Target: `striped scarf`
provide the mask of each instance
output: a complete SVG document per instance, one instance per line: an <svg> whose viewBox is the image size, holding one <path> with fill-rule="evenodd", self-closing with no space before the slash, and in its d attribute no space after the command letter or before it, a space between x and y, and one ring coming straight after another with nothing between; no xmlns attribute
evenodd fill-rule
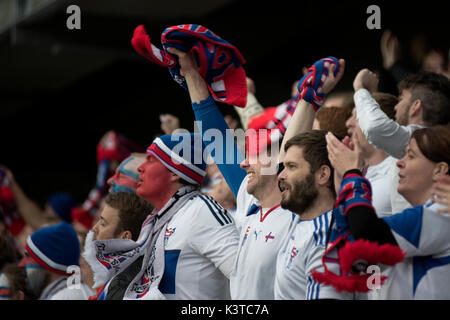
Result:
<svg viewBox="0 0 450 320"><path fill-rule="evenodd" d="M205 80L208 86L209 91L216 100L232 105L243 108L246 106L247 94L246 75L242 66L245 62L244 58L236 47L224 40L208 29L200 25L192 24L185 24L166 28L163 32L161 38L162 50L153 45L143 25L136 27L131 43L135 50L140 54L149 60L164 67L168 67L170 73L174 80L187 90L187 85L185 79L180 73L180 67L176 58L167 51L167 48L172 47L184 52L195 52L198 59L199 72Z"/></svg>
<svg viewBox="0 0 450 320"><path fill-rule="evenodd" d="M352 234L346 217L349 210L357 206L366 206L372 208L372 192L370 183L367 179L360 175L355 173L347 173L342 180L340 191L333 210L333 218L334 222L328 238L329 241L327 249L323 256L322 261L325 272L321 273L313 270L312 275L315 281L328 285L332 285L338 292L345 291L353 293L358 292L369 292L369 287L366 282L370 276L367 272L367 268L371 265L379 264L394 265L403 260L404 254L399 247L388 244L380 245L377 243L362 239L355 240ZM386 276L380 276L381 284L386 280Z"/></svg>
<svg viewBox="0 0 450 320"><path fill-rule="evenodd" d="M188 200L200 194L198 190L191 186L184 186L178 190L175 194L165 205L160 211L154 209L151 221L152 225L151 239L145 247L145 254L143 260L142 266L140 271L131 282L126 291L124 296L124 300L133 300L137 299L150 300L160 300L165 298L158 287L164 273L165 261L165 257L164 240L167 226L172 217L185 205Z"/></svg>

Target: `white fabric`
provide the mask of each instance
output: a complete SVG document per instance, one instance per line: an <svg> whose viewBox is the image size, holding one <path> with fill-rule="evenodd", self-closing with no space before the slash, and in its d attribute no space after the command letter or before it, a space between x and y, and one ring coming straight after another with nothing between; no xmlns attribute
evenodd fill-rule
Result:
<svg viewBox="0 0 450 320"><path fill-rule="evenodd" d="M365 175L366 178L370 181L372 188L372 203L375 209L377 216L382 217L392 215L390 186L391 182L390 169L392 165L392 161L394 161L392 157L388 157L377 165L369 166Z"/></svg>
<svg viewBox="0 0 450 320"><path fill-rule="evenodd" d="M412 133L416 130L422 128L422 126L413 124L406 126L402 126L387 116L381 109L377 102L366 89L361 89L355 92L354 97L356 112L356 116L359 126L369 142L379 149L393 157L390 171L391 183L391 206L392 212L400 212L411 206L397 191L398 183L398 170L395 159L399 159L403 157L407 146L410 140Z"/></svg>
<svg viewBox="0 0 450 320"><path fill-rule="evenodd" d="M418 125L413 124L406 126L402 126L387 116L382 110L376 101L371 95L369 91L365 89L360 89L354 93L354 99L356 111L356 116L359 126L369 142L377 148L398 159L403 157L411 136L414 131L422 127Z"/></svg>
<svg viewBox="0 0 450 320"><path fill-rule="evenodd" d="M238 234L232 219L225 209L210 197L203 195L199 195L188 201L185 206L168 222L164 238L166 262L165 272L159 288L162 294L168 299L187 299L204 300L225 299L229 298L229 287L228 278L232 270L239 239Z"/></svg>
<svg viewBox="0 0 450 320"><path fill-rule="evenodd" d="M97 240L93 240L94 234L92 230L88 232L85 242L83 256L92 269L94 278L94 288L98 288L131 265L137 258L145 253L145 249L150 242L153 225L148 217L143 225L137 241L129 239L119 239Z"/></svg>
<svg viewBox="0 0 450 320"><path fill-rule="evenodd" d="M407 253L406 259L393 267L389 267L382 273L389 277L381 288L380 299L450 299L450 215L436 212L442 205L429 201L425 205L412 208L384 219L391 228L393 234L400 248Z"/></svg>
<svg viewBox="0 0 450 320"><path fill-rule="evenodd" d="M247 213L253 204L259 205L258 200L246 192L248 178L246 177L241 185L237 199L237 207L236 211L240 216L241 229L238 253L236 259L234 270L230 279L231 295L232 299L244 300L248 299L257 300L269 300L274 299L274 285L276 270L276 258L282 244L292 218L292 213L288 210L283 209L279 206L272 210L272 208L266 208L262 209L262 216L260 209L254 214L247 216L242 213ZM267 216L264 215L270 210Z"/></svg>
<svg viewBox="0 0 450 320"><path fill-rule="evenodd" d="M165 269L165 261L164 240L165 232L168 223L173 216L180 211L184 210L185 204L194 197L198 195L200 191L194 190L193 186L184 186L177 190L173 197L159 210L155 209L147 220L152 223L150 240L146 241L145 250L142 266L140 271L131 282L125 292L124 297L125 300L132 299L147 299L152 300L165 298L159 291L159 285Z"/></svg>
<svg viewBox="0 0 450 320"><path fill-rule="evenodd" d="M40 296L39 300L88 300L89 296L96 294L84 283L79 283L78 286L68 286L68 282L71 281L69 277L64 276L52 282L46 286Z"/></svg>
<svg viewBox="0 0 450 320"><path fill-rule="evenodd" d="M81 283L79 288L75 288L67 287L55 293L55 294L48 298L50 300L88 300L89 296L94 296L95 294L85 283Z"/></svg>
<svg viewBox="0 0 450 320"><path fill-rule="evenodd" d="M241 123L244 130L247 130L249 121L254 116L258 115L264 111L264 109L257 100L255 96L250 92L248 92L247 95L247 103L245 107L246 108L242 108L234 106L235 111L236 111L240 118Z"/></svg>
<svg viewBox="0 0 450 320"><path fill-rule="evenodd" d="M275 284L275 299L280 300L303 300L326 299L354 299L355 295L347 293L337 293L335 289L331 286L323 285L315 282L311 275L311 271L316 270L320 272L324 272L322 262L322 258L327 246L327 234L332 218L332 211L329 211L311 220L301 220L297 214L290 226L287 236L277 258L277 268Z"/></svg>

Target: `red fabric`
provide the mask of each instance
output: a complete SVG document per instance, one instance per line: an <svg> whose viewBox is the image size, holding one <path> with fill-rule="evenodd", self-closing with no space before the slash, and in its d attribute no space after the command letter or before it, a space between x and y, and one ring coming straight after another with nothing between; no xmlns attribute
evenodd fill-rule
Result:
<svg viewBox="0 0 450 320"><path fill-rule="evenodd" d="M17 211L16 205L16 201L15 196L11 189L6 185L2 185L0 188L0 200L1 212L4 216L5 223L11 236L15 237L21 233L26 224L24 220Z"/></svg>
<svg viewBox="0 0 450 320"><path fill-rule="evenodd" d="M64 271L60 270L54 268L49 265L43 260L35 253L34 253L28 245L27 243L25 246L25 248L27 252L39 265L48 270L54 273L62 275L71 275L71 274Z"/></svg>
<svg viewBox="0 0 450 320"><path fill-rule="evenodd" d="M254 156L259 155L270 147L276 140L281 138L280 130L276 129L262 129L256 130L250 129L246 131L246 151L249 156Z"/></svg>
<svg viewBox="0 0 450 320"><path fill-rule="evenodd" d="M97 300L100 295L103 291L106 285L106 284L102 286L100 286L100 287L96 289L96 294L95 296L91 296L87 299L90 300Z"/></svg>
<svg viewBox="0 0 450 320"><path fill-rule="evenodd" d="M353 242L347 242L339 251L341 270L346 273L350 273L352 265L359 260L363 260L367 261L369 265L376 264L394 265L402 261L406 254L397 246L386 244L380 245L377 243L366 240L360 239Z"/></svg>
<svg viewBox="0 0 450 320"><path fill-rule="evenodd" d="M186 46L186 50L197 53L198 71L205 80L209 90L214 99L228 104L243 108L246 106L247 98L247 94L246 73L242 66L245 62L245 60L237 48L219 37L203 26L191 24L183 24L185 25L174 26L166 28L161 36L161 40L164 49L160 49L153 45L143 25L136 27L134 31L131 43L136 52L158 65L168 67L175 81L187 89L187 85L180 73L180 67L175 58L167 50L168 47ZM233 57L234 63L230 63Z"/></svg>
<svg viewBox="0 0 450 320"><path fill-rule="evenodd" d="M367 279L372 275L368 274L356 275L344 276L340 276L334 273L327 270L325 273L321 273L314 270L311 274L316 282L322 283L326 285L331 285L335 288L337 292L347 291L348 292L368 292L369 288L367 285ZM380 276L380 285L383 284L387 277L385 276Z"/></svg>
<svg viewBox="0 0 450 320"><path fill-rule="evenodd" d="M386 244L380 245L377 243L362 239L351 242L346 242L344 246L338 250L339 263L341 275L336 274L330 271L326 267L324 273L317 272L315 270L311 273L315 281L328 285L332 285L338 292L344 291L353 292L367 292L370 290L367 284L367 279L372 275L366 273L358 274L352 271L352 266L358 262L362 262L368 265L382 264L392 266L402 261L406 254L397 246ZM382 285L387 278L386 276L380 275L380 285Z"/></svg>
<svg viewBox="0 0 450 320"><path fill-rule="evenodd" d="M111 130L106 133L102 138L98 144L96 149L97 155L97 164L105 160L111 161L115 160L120 161L124 160L127 157L133 152L145 152L145 149L139 146L129 139L123 136L115 131Z"/></svg>
<svg viewBox="0 0 450 320"><path fill-rule="evenodd" d="M248 124L248 129L254 129L256 130L261 129L265 129L269 128L268 125L272 120L275 116L275 113L277 109L277 107L269 107L264 109L264 111L260 114L252 118L251 119Z"/></svg>
<svg viewBox="0 0 450 320"><path fill-rule="evenodd" d="M87 230L90 230L93 226L94 219L91 214L87 211L79 207L74 207L71 212L72 220L73 220L77 222L84 226Z"/></svg>
<svg viewBox="0 0 450 320"><path fill-rule="evenodd" d="M2 203L6 203L10 204L15 203L15 198L14 194L11 189L7 186L6 185L2 185L1 187L0 185L0 202Z"/></svg>

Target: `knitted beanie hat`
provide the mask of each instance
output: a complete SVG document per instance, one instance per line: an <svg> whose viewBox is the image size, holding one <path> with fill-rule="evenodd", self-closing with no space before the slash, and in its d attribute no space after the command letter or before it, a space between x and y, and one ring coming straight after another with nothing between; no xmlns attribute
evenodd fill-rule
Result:
<svg viewBox="0 0 450 320"><path fill-rule="evenodd" d="M55 273L65 275L70 274L66 271L68 267L74 265L79 265L80 247L79 241L76 233L73 227L65 221L57 224L39 229L28 237L25 248L28 254L41 266Z"/></svg>
<svg viewBox="0 0 450 320"><path fill-rule="evenodd" d="M177 133L179 134L165 135L161 136L155 139L152 144L148 147L147 152L151 152L153 154L161 161L163 165L186 181L193 184L202 184L206 173L206 164L203 155L204 145L201 138L201 135L197 133Z"/></svg>
<svg viewBox="0 0 450 320"><path fill-rule="evenodd" d="M71 214L71 209L76 206L76 201L74 197L70 194L65 192L58 192L54 193L49 197L48 202L50 206L61 219L66 222L71 223L72 219Z"/></svg>

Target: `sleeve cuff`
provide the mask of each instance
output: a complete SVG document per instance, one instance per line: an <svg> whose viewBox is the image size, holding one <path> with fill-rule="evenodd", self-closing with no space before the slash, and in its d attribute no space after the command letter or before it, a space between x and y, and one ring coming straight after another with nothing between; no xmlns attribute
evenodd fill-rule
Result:
<svg viewBox="0 0 450 320"><path fill-rule="evenodd" d="M354 97L355 103L356 104L357 99L366 99L370 97L372 97L371 96L370 92L366 89L365 88L361 88L354 93Z"/></svg>
<svg viewBox="0 0 450 320"><path fill-rule="evenodd" d="M362 176L363 176L362 172L358 169L351 169L346 172L345 173L343 176L344 179L347 175L352 174L356 174Z"/></svg>
<svg viewBox="0 0 450 320"><path fill-rule="evenodd" d="M192 104L192 108L194 109L197 109L208 106L211 104L215 104L214 99L211 94L206 99L202 100L198 103L193 102Z"/></svg>

